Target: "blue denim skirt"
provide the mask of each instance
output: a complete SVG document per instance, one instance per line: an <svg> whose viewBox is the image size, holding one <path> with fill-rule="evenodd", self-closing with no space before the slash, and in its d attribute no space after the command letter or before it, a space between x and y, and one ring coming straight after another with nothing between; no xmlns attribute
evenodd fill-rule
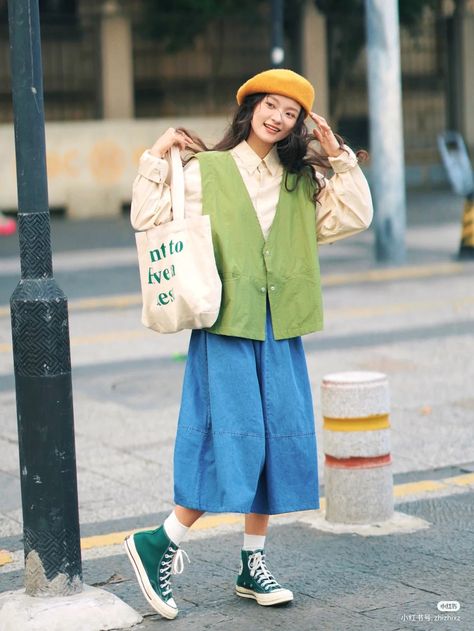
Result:
<svg viewBox="0 0 474 631"><path fill-rule="evenodd" d="M213 334L203 330L195 330L191 333L174 454L174 499L176 503L188 508L219 513L223 512L273 514L319 508L319 494L316 438L311 391L301 337L276 341L273 336L270 311L267 304L266 337L264 342L235 337Z"/></svg>

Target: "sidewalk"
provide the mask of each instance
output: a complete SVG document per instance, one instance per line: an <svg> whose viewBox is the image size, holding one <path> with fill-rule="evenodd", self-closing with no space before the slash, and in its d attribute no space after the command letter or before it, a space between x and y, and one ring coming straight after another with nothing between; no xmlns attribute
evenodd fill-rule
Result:
<svg viewBox="0 0 474 631"><path fill-rule="evenodd" d="M85 583L110 590L141 613L145 620L136 629L159 629L170 623L176 631L214 629L220 631L239 631L246 628L268 631L294 629L300 631L403 631L416 629L426 631L467 631L474 627L474 594L472 588L472 565L474 561L474 531L471 526L474 507L474 473L474 463L465 467L395 476L396 514L416 518L413 532L396 531L392 534L374 533L378 528L358 527L358 534L321 531L321 510L273 518L267 553L269 568L278 568L278 577L294 591L295 599L290 605L270 608L259 607L254 601L239 599L233 592L242 534L230 524L194 532L183 546L191 560L184 573L173 578L174 594L180 610L178 618L172 622L164 620L149 607L141 594L132 569L120 545L96 547L91 555L92 537L83 537ZM22 588L22 571L0 566L0 591ZM21 555L21 540L12 537L0 540L0 548L6 548L16 556ZM437 609L438 602L455 600L461 604L458 612L442 612ZM165 514L143 516L133 527L145 527L161 521ZM86 526L85 533L104 530L104 524ZM108 525L117 528L132 527L129 520ZM222 523L236 516L218 516Z"/></svg>
<svg viewBox="0 0 474 631"><path fill-rule="evenodd" d="M270 567L278 568L278 576L295 591L295 601L291 606L271 609L260 607L253 602L239 599L232 592L242 535L222 536L198 542L191 542L187 548L193 563L177 583L176 597L183 605L183 614L175 626L178 631L182 629L239 631L242 627L264 631L282 630L315 631L390 631L408 629L468 631L474 627L474 596L472 588L472 569L474 561L474 533L472 529L472 518L474 510L474 492L431 500L396 505L397 511L421 518L433 524L429 529L410 534L365 537L347 534L327 534L301 523L273 527L269 538L268 553ZM117 585L117 594L141 612L146 611L141 594L135 597L136 587L128 581ZM437 610L436 604L444 599L460 601L461 609L451 620ZM131 569L111 558L109 568L110 575L117 572L125 578L131 575ZM152 615L140 628L159 629L163 623ZM90 580L94 581L94 565L90 564ZM100 575L104 577L104 565Z"/></svg>

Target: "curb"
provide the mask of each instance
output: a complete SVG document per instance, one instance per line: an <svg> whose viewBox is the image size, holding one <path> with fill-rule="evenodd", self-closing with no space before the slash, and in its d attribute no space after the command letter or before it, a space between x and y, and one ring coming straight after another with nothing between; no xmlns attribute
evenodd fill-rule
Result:
<svg viewBox="0 0 474 631"><path fill-rule="evenodd" d="M437 479L427 479L395 485L393 495L395 505L404 502L464 493L474 489L474 472ZM81 538L81 549L83 553L83 560L105 556L111 556L117 553L117 546L122 546L124 539L135 531L157 527L153 525L136 529L119 531L98 535L88 536ZM205 538L222 534L222 530L231 529L236 526L240 526L244 521L244 515L224 513L202 517L192 528L192 538ZM14 551L0 550L0 573L17 570L23 568L23 549ZM314 513L318 518L313 523L321 521L320 517L325 508L325 499L323 495L320 499L320 509L313 511L306 511L281 514L272 518L272 522L276 524L284 524L290 521L307 521L310 513Z"/></svg>

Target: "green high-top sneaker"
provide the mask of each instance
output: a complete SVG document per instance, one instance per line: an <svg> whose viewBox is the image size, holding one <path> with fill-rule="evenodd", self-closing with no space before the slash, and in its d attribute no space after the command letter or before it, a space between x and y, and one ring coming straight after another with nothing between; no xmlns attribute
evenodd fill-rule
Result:
<svg viewBox="0 0 474 631"><path fill-rule="evenodd" d="M135 533L126 538L124 542L125 549L134 569L141 589L146 599L153 608L166 618L171 619L175 618L179 612L173 597L170 582L171 574L181 574L184 568L183 554L189 559L185 551L176 546L168 537L163 525L155 530L143 531Z"/></svg>
<svg viewBox="0 0 474 631"><path fill-rule="evenodd" d="M288 589L281 587L266 567L264 549L251 551L241 550L241 563L240 572L237 578L236 587L236 594L245 598L252 598L256 600L258 604L265 606L279 604L293 600L293 593Z"/></svg>

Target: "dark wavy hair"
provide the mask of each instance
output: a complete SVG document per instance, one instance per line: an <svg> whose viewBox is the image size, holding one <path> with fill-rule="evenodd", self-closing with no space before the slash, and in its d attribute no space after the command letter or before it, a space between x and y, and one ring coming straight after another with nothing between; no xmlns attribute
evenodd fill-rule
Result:
<svg viewBox="0 0 474 631"><path fill-rule="evenodd" d="M304 122L306 116L305 111L301 109L294 126L288 136L276 143L277 151L280 161L286 172L285 186L288 191L295 190L301 177L306 177L314 189L313 198L315 202L324 186L324 181L316 176L315 167L319 167L322 171L327 172L331 167L327 156L320 153L314 147L315 137L307 128ZM184 128L177 128L177 130L185 133L192 138L194 144L186 149L188 153L185 159L185 163L197 153L203 151L226 151L230 150L249 137L251 127L251 123L255 107L261 102L266 95L265 93L258 93L247 96L235 112L232 121L221 140L211 147L207 147L200 137ZM298 175L292 189L288 187L288 177L289 173ZM361 150L356 153L358 159L363 162L367 157L367 151ZM340 135L334 134L342 149L345 141Z"/></svg>

